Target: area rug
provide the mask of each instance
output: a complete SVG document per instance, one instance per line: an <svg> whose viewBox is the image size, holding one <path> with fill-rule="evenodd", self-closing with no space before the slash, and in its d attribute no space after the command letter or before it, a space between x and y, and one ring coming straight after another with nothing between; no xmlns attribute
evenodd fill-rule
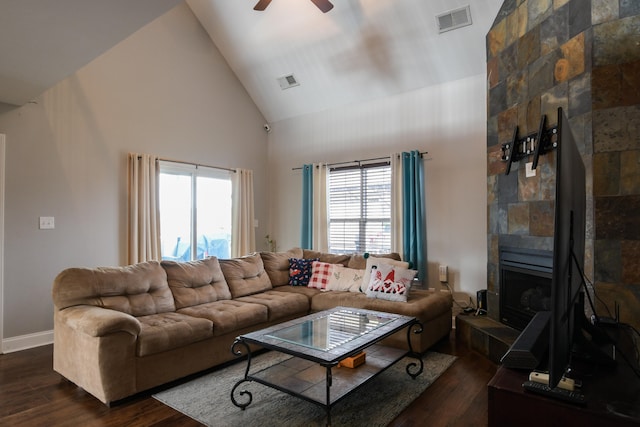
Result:
<svg viewBox="0 0 640 427"><path fill-rule="evenodd" d="M205 425L213 427L238 426L246 427L297 426L313 427L326 425L326 413L324 408L255 382L244 383L244 388L253 394L253 402L244 410L233 405L230 398L230 392L236 382L244 376L246 363L242 361L153 395L154 398ZM414 380L407 375L404 367L413 360L409 358L403 359L333 406L331 412L332 426L385 426L436 380L455 360L454 356L428 351L423 357L425 371ZM251 372L263 368L289 357L278 352L269 352L252 358Z"/></svg>

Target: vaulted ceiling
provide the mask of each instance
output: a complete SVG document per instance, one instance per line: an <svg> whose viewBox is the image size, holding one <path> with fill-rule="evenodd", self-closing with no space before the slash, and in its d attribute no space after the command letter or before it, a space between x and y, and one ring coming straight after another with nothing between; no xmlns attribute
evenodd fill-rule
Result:
<svg viewBox="0 0 640 427"><path fill-rule="evenodd" d="M483 73L485 69L485 37L504 0L331 0L335 8L324 14L309 0L273 0L267 9L261 12L252 10L257 0L185 0L265 117L270 122L389 96ZM0 0L0 103L23 105L180 2L176 0ZM470 5L472 25L439 34L436 15ZM282 90L277 79L292 74L300 85Z"/></svg>
<svg viewBox="0 0 640 427"><path fill-rule="evenodd" d="M177 5L182 0L0 0L0 104L23 105L94 59L145 25Z"/></svg>

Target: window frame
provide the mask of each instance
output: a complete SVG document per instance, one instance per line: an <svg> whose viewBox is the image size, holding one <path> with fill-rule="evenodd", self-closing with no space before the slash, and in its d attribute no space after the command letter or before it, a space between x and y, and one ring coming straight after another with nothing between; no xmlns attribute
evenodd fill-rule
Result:
<svg viewBox="0 0 640 427"><path fill-rule="evenodd" d="M190 260L197 260L198 242L198 226L197 222L198 212L198 201L197 197L198 189L198 177L221 179L228 180L232 186L232 172L228 170L183 162L179 162L166 160L160 160L158 171L158 202L160 206L160 195L162 190L160 182L160 174L171 174L176 175L189 176L191 181L191 202L190 223L189 225L191 233L190 238ZM162 214L160 211L160 226L162 229ZM165 257L161 249L161 258ZM233 233L233 228L230 232Z"/></svg>
<svg viewBox="0 0 640 427"><path fill-rule="evenodd" d="M376 252L390 252L392 243L391 210L392 185L391 166L389 161L378 162L345 166L330 167L328 175L327 207L328 211L329 242L329 252L334 253L342 253L349 250L345 248L346 234L343 233L342 248L335 248L335 244L332 244L332 225L334 222L342 224L353 223L358 223L357 239L355 245L355 252L359 253L371 251L372 247L367 245L367 224L389 224L389 229L388 240L385 239L384 245L379 249L373 250ZM357 170L359 175L359 214L357 218L341 217L337 218L332 216L332 197L333 195L332 174L354 170ZM371 169L385 169L381 172L387 175L383 183L388 186L388 191L386 195L388 202L387 208L389 216L373 217L368 216L367 196L366 177L365 171Z"/></svg>

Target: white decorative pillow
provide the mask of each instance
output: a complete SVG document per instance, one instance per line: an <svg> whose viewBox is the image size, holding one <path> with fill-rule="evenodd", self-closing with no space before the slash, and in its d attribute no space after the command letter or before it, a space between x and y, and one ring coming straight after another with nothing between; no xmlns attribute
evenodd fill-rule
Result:
<svg viewBox="0 0 640 427"><path fill-rule="evenodd" d="M340 291L360 292L360 290L363 280L365 270L355 269L345 267L339 264L335 264L332 269L332 273L327 286L327 290Z"/></svg>
<svg viewBox="0 0 640 427"><path fill-rule="evenodd" d="M406 302L408 297L412 282L418 271L412 270L387 264L380 264L379 266L375 266L371 274L371 278L366 291L368 297L388 300L393 301L399 301Z"/></svg>
<svg viewBox="0 0 640 427"><path fill-rule="evenodd" d="M387 258L378 258L369 256L366 261L365 274L363 278L363 282L360 289L362 292L366 292L369 283L371 279L371 274L372 268L383 264L401 267L406 269L409 267L409 263L404 261L398 261L393 259Z"/></svg>
<svg viewBox="0 0 640 427"><path fill-rule="evenodd" d="M311 271L312 272L311 277L307 286L311 288L316 288L322 290L327 290L327 286L331 277L334 265L334 264L327 263L318 261L313 261Z"/></svg>

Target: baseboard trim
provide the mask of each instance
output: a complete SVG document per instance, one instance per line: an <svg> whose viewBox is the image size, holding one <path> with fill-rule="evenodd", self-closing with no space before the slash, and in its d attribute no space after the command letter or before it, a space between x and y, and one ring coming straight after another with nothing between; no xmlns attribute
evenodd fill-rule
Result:
<svg viewBox="0 0 640 427"><path fill-rule="evenodd" d="M53 330L40 332L15 337L7 338L2 341L2 352L6 354L41 346L51 344L53 343Z"/></svg>

